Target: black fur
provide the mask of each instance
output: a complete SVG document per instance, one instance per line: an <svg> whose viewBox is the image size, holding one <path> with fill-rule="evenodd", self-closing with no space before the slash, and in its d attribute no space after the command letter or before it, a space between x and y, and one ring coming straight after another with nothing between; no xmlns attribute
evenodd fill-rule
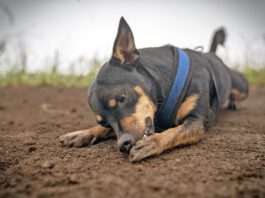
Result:
<svg viewBox="0 0 265 198"><path fill-rule="evenodd" d="M214 35L212 39L210 50L210 52L215 53L216 53L217 47L219 45L224 45L226 38L226 33L224 28L222 27L216 30Z"/></svg>
<svg viewBox="0 0 265 198"><path fill-rule="evenodd" d="M133 91L133 87L140 86L152 100L158 108L165 98L170 88L175 76L174 65L174 57L172 53L172 46L163 46L164 47L138 49L134 52L140 53L140 58L128 64L120 64L116 57L113 58L102 66L94 83L91 87L89 98L89 103L93 111L97 114L101 115L104 119L99 123L106 127L110 127L114 128L117 135L121 135L124 131L119 125L119 121L126 116L131 115L135 110L135 106L138 100L138 95ZM231 70L213 53L202 53L187 49L184 49L191 59L192 69L192 76L190 84L185 95L184 99L192 94L196 94L200 97L197 106L182 120L175 120L175 125L179 125L186 119L190 120L194 119L202 121L206 129L211 126L218 117L219 111L230 98L231 89L236 89L243 93L248 93L248 84L245 78L240 74ZM115 109L108 108L107 103L111 98L119 98L125 92L127 96L125 102L117 105ZM217 44L215 43L211 51L215 52ZM218 41L224 43L224 38ZM120 25L124 24L123 18ZM117 41L116 37L115 46Z"/></svg>

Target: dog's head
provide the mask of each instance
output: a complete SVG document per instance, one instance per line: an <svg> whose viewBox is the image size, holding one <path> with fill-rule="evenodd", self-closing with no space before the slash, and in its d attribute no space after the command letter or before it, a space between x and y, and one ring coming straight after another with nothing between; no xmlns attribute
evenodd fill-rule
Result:
<svg viewBox="0 0 265 198"><path fill-rule="evenodd" d="M151 93L152 81L148 78L146 74L139 65L140 54L136 48L133 35L131 29L123 18L121 18L119 25L117 36L114 43L112 56L109 62L105 63L101 68L95 81L90 89L88 100L91 108L96 115L96 119L99 124L105 127L109 127L113 128L116 134L120 151L128 153L130 149L134 144L139 139L154 132L154 118L156 110L155 102L152 100Z"/></svg>

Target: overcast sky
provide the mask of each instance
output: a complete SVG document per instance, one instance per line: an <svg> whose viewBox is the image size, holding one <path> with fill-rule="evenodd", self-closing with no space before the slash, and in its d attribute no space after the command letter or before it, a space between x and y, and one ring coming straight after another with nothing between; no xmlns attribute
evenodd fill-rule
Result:
<svg viewBox="0 0 265 198"><path fill-rule="evenodd" d="M211 38L213 31L220 26L224 26L227 30L228 36L225 48L218 49L218 54L224 59L227 64L243 63L248 58L253 60L260 64L265 63L265 0L223 0L219 1L205 0L188 0L184 1L170 0L97 0L47 0L43 1L31 0L0 0L1 5L7 5L14 16L14 20L10 20L4 11L0 9L0 39L10 37L10 42L9 53L12 53L18 49L16 41L18 32L23 32L21 39L26 47L26 50L29 55L28 66L33 70L41 67L45 67L45 63L53 57L55 50L59 51L62 67L64 67L72 61L82 56L88 59L96 55L100 57L110 57L120 17L124 16L133 31L137 48L156 46L160 46L169 43L179 47L186 47L193 48L199 45L205 46L205 51L208 51ZM249 49L246 54L247 47Z"/></svg>

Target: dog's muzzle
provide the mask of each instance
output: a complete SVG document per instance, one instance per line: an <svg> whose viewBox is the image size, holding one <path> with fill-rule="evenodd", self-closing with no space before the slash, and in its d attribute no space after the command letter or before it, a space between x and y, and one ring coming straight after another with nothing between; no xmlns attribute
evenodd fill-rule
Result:
<svg viewBox="0 0 265 198"><path fill-rule="evenodd" d="M119 139L118 142L118 147L120 151L127 154L129 153L131 148L132 148L134 141L134 140L133 136L128 133L123 134Z"/></svg>

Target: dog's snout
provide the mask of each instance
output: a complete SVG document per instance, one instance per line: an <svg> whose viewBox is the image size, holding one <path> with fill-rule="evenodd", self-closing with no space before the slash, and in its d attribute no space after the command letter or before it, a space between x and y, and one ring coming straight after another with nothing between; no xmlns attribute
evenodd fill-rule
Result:
<svg viewBox="0 0 265 198"><path fill-rule="evenodd" d="M132 136L128 134L123 134L125 135L122 135L118 141L118 147L121 152L125 153L129 153L129 152L133 145L133 138Z"/></svg>

